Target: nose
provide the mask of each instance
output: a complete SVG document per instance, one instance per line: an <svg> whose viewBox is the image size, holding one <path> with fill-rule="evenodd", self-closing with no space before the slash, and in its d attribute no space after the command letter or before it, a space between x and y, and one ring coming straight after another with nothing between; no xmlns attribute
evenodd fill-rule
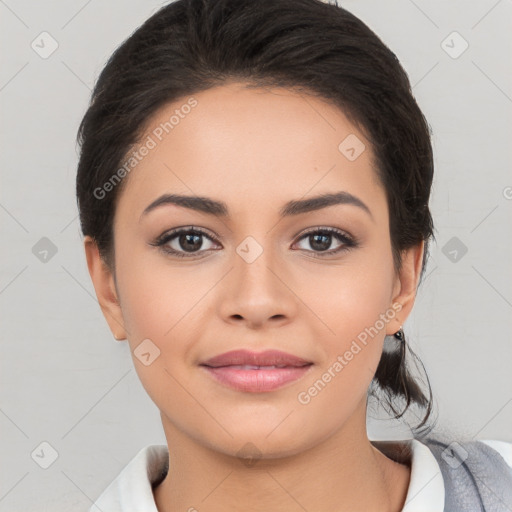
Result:
<svg viewBox="0 0 512 512"><path fill-rule="evenodd" d="M220 306L220 313L226 322L237 324L245 324L248 329L261 329L267 324L271 326L281 326L290 322L296 314L298 309L298 297L294 294L291 273L287 272L283 262L278 260L274 252L269 248L264 249L260 243L261 251L252 240L245 244L241 244L233 258L233 266L223 282Z"/></svg>

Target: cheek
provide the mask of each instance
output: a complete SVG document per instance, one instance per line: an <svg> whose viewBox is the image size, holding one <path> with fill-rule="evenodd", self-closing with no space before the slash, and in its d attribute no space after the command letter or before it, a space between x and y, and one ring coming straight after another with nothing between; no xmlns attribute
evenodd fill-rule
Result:
<svg viewBox="0 0 512 512"><path fill-rule="evenodd" d="M180 268L178 263L168 264L164 258L150 257L149 253L154 251L142 250L138 253L134 251L130 257L119 261L118 267L119 285L122 301L123 319L134 343L145 338L149 338L159 345L165 340L175 338L175 333L184 327L190 329L190 319L194 314L193 309L200 301L206 290L214 284L212 276L190 268Z"/></svg>
<svg viewBox="0 0 512 512"><path fill-rule="evenodd" d="M384 250L356 254L346 265L325 270L311 277L314 286L310 287L307 303L311 308L323 320L326 327L324 339L329 341L330 351L344 348L351 341L369 330L375 327L384 338L386 324L382 321L382 314L386 314L391 309L391 302L394 280L393 264L391 254L387 258ZM374 256L384 254L381 258Z"/></svg>
<svg viewBox="0 0 512 512"><path fill-rule="evenodd" d="M366 391L373 377L381 356L387 324L395 318L396 311L391 307L394 271L392 257L375 257L375 254L385 255L386 251L373 251L372 253L362 254L354 259L352 264L329 273L315 280L315 293L310 293L309 298L305 301L323 322L318 322L317 337L325 356L321 362L320 372L325 377L324 382L328 382L330 399L343 397L345 404L352 399L357 401Z"/></svg>
<svg viewBox="0 0 512 512"><path fill-rule="evenodd" d="M355 338L361 333L372 327L376 327L379 331L383 330L382 321L378 321L381 315L390 308L390 298L392 287L392 283L388 276L390 270L379 272L375 265L372 270L366 269L361 272L350 272L344 279L337 294L337 315L333 315L334 330L339 333L342 339Z"/></svg>
<svg viewBox="0 0 512 512"><path fill-rule="evenodd" d="M187 381L188 375L187 357L194 344L194 340L200 338L199 328L203 323L199 317L201 299L215 283L211 276L201 280L193 273L183 272L165 265L157 266L150 264L141 257L139 261L135 258L120 265L118 271L123 314L134 366L141 382L147 393L161 410L173 409L181 410L189 404L190 397L184 392L179 384ZM146 365L143 357L143 353L149 353L150 363Z"/></svg>
<svg viewBox="0 0 512 512"><path fill-rule="evenodd" d="M317 306L324 309L325 314L323 318L330 330L323 329L319 341L322 345L324 357L314 375L301 386L296 397L300 409L305 431L321 431L325 433L335 429L349 419L360 405L365 403L366 395L381 357L386 325L394 316L394 310L390 306L389 301L391 286L389 266L375 264L372 269L366 267L364 272L353 271L340 274L339 282L326 284L324 288L326 293L319 301ZM322 418L320 426L318 418Z"/></svg>

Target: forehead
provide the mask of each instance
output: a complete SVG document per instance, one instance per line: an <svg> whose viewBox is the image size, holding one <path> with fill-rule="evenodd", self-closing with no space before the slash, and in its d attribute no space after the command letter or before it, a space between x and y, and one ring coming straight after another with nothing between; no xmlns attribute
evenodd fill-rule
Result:
<svg viewBox="0 0 512 512"><path fill-rule="evenodd" d="M364 196L371 202L382 200L383 191L373 166L373 154L368 141L337 107L322 99L283 88L246 88L244 84L234 82L185 97L161 108L147 121L145 133L135 150L139 153L136 165L127 174L128 181L119 201L119 209L125 208L128 202L132 212L140 214L147 205L159 195L174 192L184 194L214 197L241 207L264 202L270 207L274 203L278 207L292 198L300 198L306 195L345 190L355 195Z"/></svg>

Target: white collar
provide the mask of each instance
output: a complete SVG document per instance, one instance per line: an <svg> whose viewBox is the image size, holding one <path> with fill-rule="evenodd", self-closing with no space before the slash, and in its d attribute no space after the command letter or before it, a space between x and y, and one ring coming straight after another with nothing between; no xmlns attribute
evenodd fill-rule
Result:
<svg viewBox="0 0 512 512"><path fill-rule="evenodd" d="M404 506L401 512L443 512L445 500L445 489L442 474L438 462L428 447L416 439L395 441L372 441L370 442L391 459L401 461L407 460L411 470L409 486Z"/></svg>

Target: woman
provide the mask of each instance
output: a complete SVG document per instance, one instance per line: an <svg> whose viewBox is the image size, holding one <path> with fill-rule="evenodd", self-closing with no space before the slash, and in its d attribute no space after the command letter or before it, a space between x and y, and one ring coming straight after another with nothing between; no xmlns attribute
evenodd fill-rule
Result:
<svg viewBox="0 0 512 512"><path fill-rule="evenodd" d="M125 511L230 510L385 511L512 510L512 448L508 443L450 440L431 435L432 394L415 381L407 365L409 350L402 327L410 313L425 263L433 226L428 204L433 174L433 159L428 125L412 95L408 78L395 56L368 27L344 9L313 0L177 0L153 15L114 53L99 78L79 132L81 151L77 181L77 195L88 267L101 308L115 338L128 340L138 377L160 411L167 446L146 446L96 501L91 510ZM368 396L378 397L399 419L411 405L424 410L422 419L414 428L415 439L398 442L369 441L366 429Z"/></svg>

